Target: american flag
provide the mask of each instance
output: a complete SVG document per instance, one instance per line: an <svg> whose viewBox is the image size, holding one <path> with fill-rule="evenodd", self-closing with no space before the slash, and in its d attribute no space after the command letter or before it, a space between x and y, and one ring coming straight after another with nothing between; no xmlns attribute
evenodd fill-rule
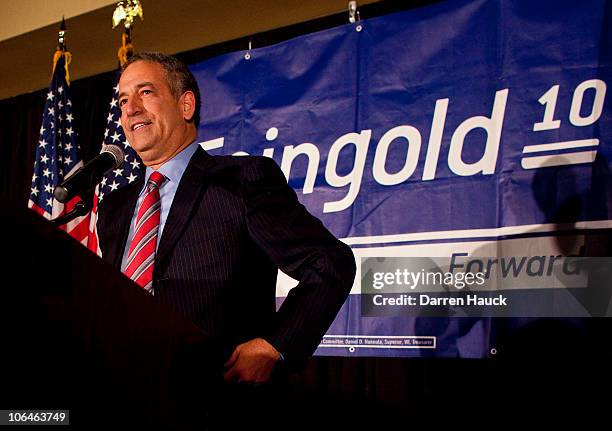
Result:
<svg viewBox="0 0 612 431"><path fill-rule="evenodd" d="M74 125L75 121L72 110L69 87L66 76L67 72L66 58L70 56L69 52L64 51L55 55L59 57L55 66L51 83L47 92L37 148L28 207L48 219L55 218L71 210L80 199L76 197L65 205L55 200L53 194L54 188L83 164L79 154L80 147L76 139L77 135ZM82 244L87 245L88 235L89 215L74 220L61 227Z"/></svg>
<svg viewBox="0 0 612 431"><path fill-rule="evenodd" d="M107 195L137 180L144 171L144 166L141 159L131 147L127 141L120 122L121 114L121 110L118 104L118 87L119 73L117 73L116 83L107 118L107 126L104 133L103 145L116 145L123 148L125 155L123 167L108 172L103 178L96 188L89 230L89 235L88 248L101 256L96 225L98 203L102 201Z"/></svg>

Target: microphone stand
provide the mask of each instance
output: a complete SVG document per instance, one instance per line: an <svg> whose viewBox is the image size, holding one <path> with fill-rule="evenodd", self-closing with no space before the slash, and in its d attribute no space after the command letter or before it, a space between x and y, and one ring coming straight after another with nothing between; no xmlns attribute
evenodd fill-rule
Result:
<svg viewBox="0 0 612 431"><path fill-rule="evenodd" d="M91 199L87 200L88 201L82 200L77 203L71 211L65 214L54 219L50 220L51 224L55 226L61 226L66 224L76 218L84 215L91 211L92 206Z"/></svg>

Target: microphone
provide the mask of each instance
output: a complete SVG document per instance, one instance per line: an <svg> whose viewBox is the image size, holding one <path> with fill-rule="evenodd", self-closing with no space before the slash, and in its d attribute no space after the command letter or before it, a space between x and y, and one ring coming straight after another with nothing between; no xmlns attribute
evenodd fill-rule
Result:
<svg viewBox="0 0 612 431"><path fill-rule="evenodd" d="M82 194L91 190L107 171L121 167L124 161L124 153L122 149L115 145L104 145L100 154L81 167L72 175L66 179L54 189L54 196L59 202L66 203L74 197L79 195L83 198Z"/></svg>

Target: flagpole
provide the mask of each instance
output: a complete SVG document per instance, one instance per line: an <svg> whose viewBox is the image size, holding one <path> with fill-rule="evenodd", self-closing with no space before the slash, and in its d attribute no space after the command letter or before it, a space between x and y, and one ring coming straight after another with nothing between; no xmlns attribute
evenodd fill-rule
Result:
<svg viewBox="0 0 612 431"><path fill-rule="evenodd" d="M78 217L87 215L91 210L92 204L90 200L81 200L75 204L72 210L65 214L62 214L55 218L50 220L50 223L55 226L61 226L67 224ZM71 55L67 50L65 41L66 31L65 17L63 15L60 29L58 32L58 45L54 55L53 70L55 70L59 57L64 56L66 62L65 67L66 80L69 85L69 78L68 65L70 61L66 58Z"/></svg>
<svg viewBox="0 0 612 431"><path fill-rule="evenodd" d="M98 184L94 193L93 202L93 208L91 212L89 231L88 248L100 256L101 252L97 230L97 216L98 206L105 196L141 179L144 174L144 165L136 153L129 144L126 138L121 125L121 110L118 104L118 82L119 72L118 70L112 98L110 102L107 120L107 126L104 133L103 145L116 145L123 149L125 156L123 166L106 174ZM118 50L119 70L133 54L132 33L135 18L139 17L143 21L143 10L139 0L125 0L118 3L112 18L114 29L123 21L122 43Z"/></svg>

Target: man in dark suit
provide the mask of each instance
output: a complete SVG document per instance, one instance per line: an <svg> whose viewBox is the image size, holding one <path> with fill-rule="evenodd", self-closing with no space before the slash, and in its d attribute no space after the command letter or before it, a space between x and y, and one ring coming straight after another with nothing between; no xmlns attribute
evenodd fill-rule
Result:
<svg viewBox="0 0 612 431"><path fill-rule="evenodd" d="M298 202L296 195L273 160L263 157L210 156L196 143L200 98L197 82L186 66L174 58L154 53L136 54L124 67L119 84L119 101L122 111L121 124L128 140L147 167L145 177L105 197L99 207L98 229L103 258L124 271L156 297L189 317L208 334L231 346L225 368L225 380L256 383L266 382L280 360L290 367L300 365L311 355L349 293L355 275L355 263L351 250L337 239ZM299 281L277 312L275 302L277 267ZM139 233L150 217L157 220L150 231ZM148 247L152 253L139 259L138 254ZM161 185L148 182L160 173Z"/></svg>

